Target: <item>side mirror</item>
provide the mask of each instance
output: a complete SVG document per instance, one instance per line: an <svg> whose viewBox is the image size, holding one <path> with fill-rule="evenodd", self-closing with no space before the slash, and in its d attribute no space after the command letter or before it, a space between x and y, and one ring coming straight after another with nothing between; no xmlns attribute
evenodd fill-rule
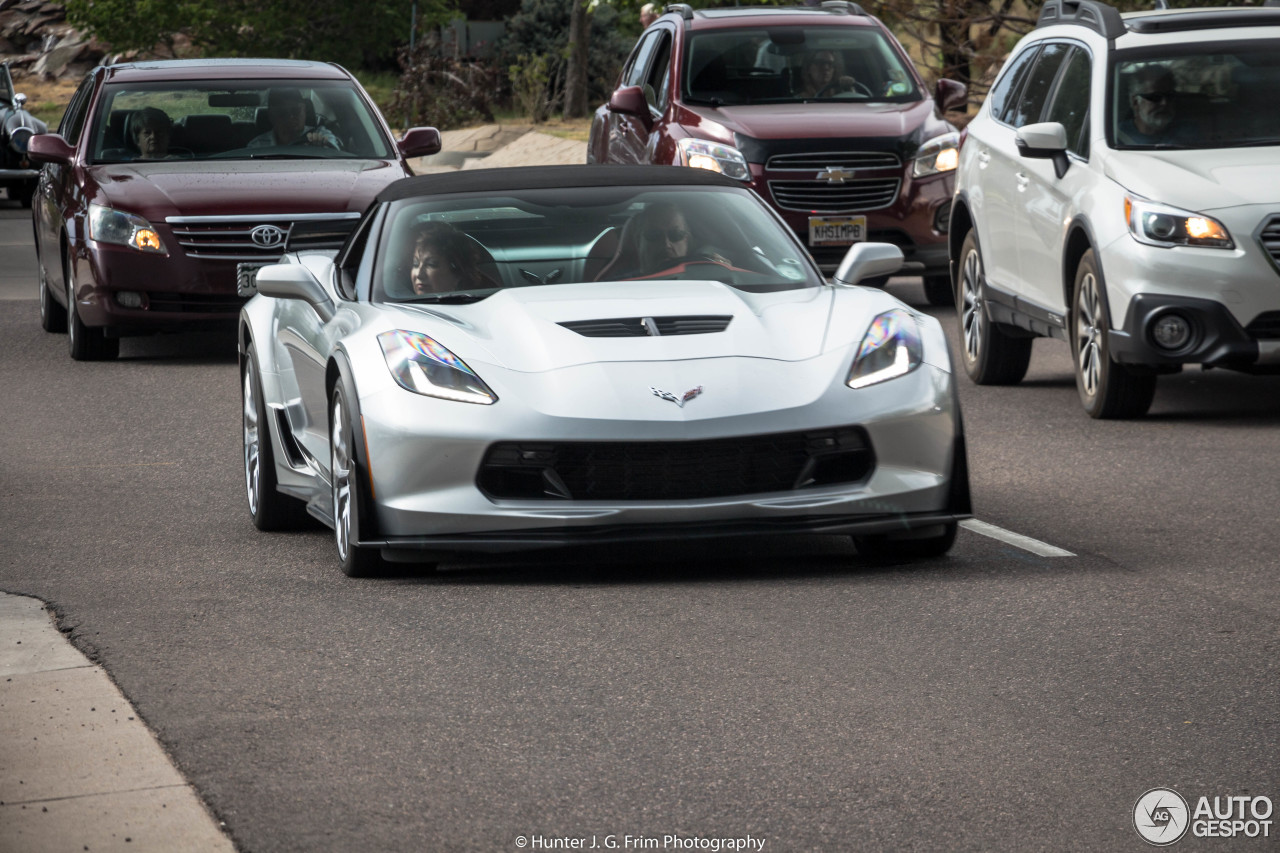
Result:
<svg viewBox="0 0 1280 853"><path fill-rule="evenodd" d="M651 121L649 107L642 88L638 86L626 86L614 91L608 103L609 112L638 116L648 127Z"/></svg>
<svg viewBox="0 0 1280 853"><path fill-rule="evenodd" d="M322 321L327 322L334 316L333 304L323 287L307 268L299 264L274 264L257 269L255 278L258 294L274 298L303 300L313 306Z"/></svg>
<svg viewBox="0 0 1280 853"><path fill-rule="evenodd" d="M904 257L900 248L894 244L870 242L854 244L848 251L833 276L833 282L843 285L856 285L866 279L892 275L900 270L904 262Z"/></svg>
<svg viewBox="0 0 1280 853"><path fill-rule="evenodd" d="M967 86L959 82L944 78L937 81L935 93L935 99L943 112L952 111L967 111L968 102L967 97Z"/></svg>
<svg viewBox="0 0 1280 853"><path fill-rule="evenodd" d="M1069 167L1069 159L1066 153L1068 142L1064 126L1057 122L1046 122L1026 125L1018 129L1015 136L1015 143L1021 157L1036 159L1050 159L1054 162L1056 176L1061 179Z"/></svg>
<svg viewBox="0 0 1280 853"><path fill-rule="evenodd" d="M27 149L28 159L37 162L69 165L74 157L74 148L70 145L57 133L50 134L38 134L30 138Z"/></svg>
<svg viewBox="0 0 1280 853"><path fill-rule="evenodd" d="M396 145L404 157L410 158L433 155L439 152L443 146L439 131L432 127L416 127L408 130Z"/></svg>

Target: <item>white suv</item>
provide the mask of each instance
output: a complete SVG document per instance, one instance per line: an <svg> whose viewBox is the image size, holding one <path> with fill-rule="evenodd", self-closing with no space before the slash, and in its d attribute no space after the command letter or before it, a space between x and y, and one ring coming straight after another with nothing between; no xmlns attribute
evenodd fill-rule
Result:
<svg viewBox="0 0 1280 853"><path fill-rule="evenodd" d="M1087 412L1095 418L1141 417L1151 405L1157 377L1192 363L1259 373L1280 369L1280 8L1248 7L1121 13L1094 0L1047 0L1036 29L1017 44L962 143L949 238L966 373L978 384L1016 384L1026 373L1033 337L1066 339L1072 347L1079 396Z"/></svg>

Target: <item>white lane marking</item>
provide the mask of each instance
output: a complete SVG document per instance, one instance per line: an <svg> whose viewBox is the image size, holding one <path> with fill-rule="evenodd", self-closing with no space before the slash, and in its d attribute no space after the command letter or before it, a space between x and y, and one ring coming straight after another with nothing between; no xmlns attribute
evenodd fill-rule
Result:
<svg viewBox="0 0 1280 853"><path fill-rule="evenodd" d="M970 519L960 522L960 526L977 533L1044 557L1072 557L1076 554L1024 535L1012 532L991 524L974 519Z"/></svg>

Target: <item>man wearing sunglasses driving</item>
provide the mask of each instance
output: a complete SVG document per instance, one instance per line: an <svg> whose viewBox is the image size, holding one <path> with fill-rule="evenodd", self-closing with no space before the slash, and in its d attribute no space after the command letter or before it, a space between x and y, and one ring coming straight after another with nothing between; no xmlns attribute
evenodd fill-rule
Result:
<svg viewBox="0 0 1280 853"><path fill-rule="evenodd" d="M684 215L675 205L668 202L659 202L650 205L640 214L638 251L639 270L629 277L642 277L667 270L692 260L707 261L728 265L729 261L711 249L703 248L691 250L693 235Z"/></svg>

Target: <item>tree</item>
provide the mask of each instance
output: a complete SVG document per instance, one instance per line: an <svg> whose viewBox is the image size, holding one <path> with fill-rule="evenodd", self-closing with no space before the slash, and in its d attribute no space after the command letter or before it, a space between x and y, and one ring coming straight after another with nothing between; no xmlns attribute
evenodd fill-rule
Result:
<svg viewBox="0 0 1280 853"><path fill-rule="evenodd" d="M588 67L589 44L590 34L588 0L570 0L571 6L570 16L568 65L565 84L565 93L564 119L580 118L587 115Z"/></svg>

